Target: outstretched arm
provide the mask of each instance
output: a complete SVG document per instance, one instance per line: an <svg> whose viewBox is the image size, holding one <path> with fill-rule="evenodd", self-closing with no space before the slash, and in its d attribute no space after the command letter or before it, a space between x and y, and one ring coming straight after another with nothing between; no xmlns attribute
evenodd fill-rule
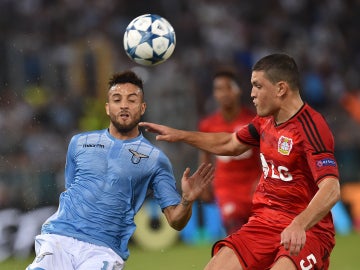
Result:
<svg viewBox="0 0 360 270"><path fill-rule="evenodd" d="M242 144L236 137L235 133L218 132L220 133L210 133L193 131L189 131L181 130L158 124L146 122L140 122L139 126L145 127L146 131L154 133L157 133L156 140L159 140L171 142L183 142L198 148L217 155L225 155L232 156L241 154L250 148L247 144Z"/></svg>
<svg viewBox="0 0 360 270"><path fill-rule="evenodd" d="M181 182L182 191L182 195L181 204L174 206L170 206L164 209L164 213L171 227L177 230L180 230L184 228L191 216L192 212L192 206L193 202L197 199L206 187L212 182L214 175L214 167L210 164L202 163L194 174L190 176L190 169L188 168L184 171L183 176Z"/></svg>

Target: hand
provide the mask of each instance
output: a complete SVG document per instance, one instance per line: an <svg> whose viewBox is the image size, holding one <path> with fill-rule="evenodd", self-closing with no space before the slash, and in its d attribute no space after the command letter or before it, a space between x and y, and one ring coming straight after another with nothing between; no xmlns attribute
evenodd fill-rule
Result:
<svg viewBox="0 0 360 270"><path fill-rule="evenodd" d="M208 164L202 163L193 175L189 176L191 170L188 168L184 171L183 176L181 181L182 193L183 201L190 203L197 199L207 186L213 181L214 175L214 168L212 164Z"/></svg>
<svg viewBox="0 0 360 270"><path fill-rule="evenodd" d="M175 129L167 126L157 124L148 122L140 122L139 125L141 127L145 127L145 131L160 134L156 136L156 140L172 142L176 142L180 140L179 136L180 130Z"/></svg>
<svg viewBox="0 0 360 270"><path fill-rule="evenodd" d="M294 220L290 225L285 228L281 234L281 245L283 245L286 250L289 250L290 255L298 255L301 250L304 246L306 241L306 233L304 228L298 223Z"/></svg>

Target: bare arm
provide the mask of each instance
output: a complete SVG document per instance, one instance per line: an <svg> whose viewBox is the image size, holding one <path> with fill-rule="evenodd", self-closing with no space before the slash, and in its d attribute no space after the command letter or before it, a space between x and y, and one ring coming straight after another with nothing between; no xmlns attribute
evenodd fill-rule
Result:
<svg viewBox="0 0 360 270"><path fill-rule="evenodd" d="M174 206L170 206L164 209L164 213L167 219L170 226L177 230L183 229L189 220L191 216L192 212L192 204L199 196L208 185L212 182L214 175L214 167L210 164L202 163L194 174L189 177L190 169L188 168L184 171L183 176L181 181L182 193L182 199L179 205Z"/></svg>
<svg viewBox="0 0 360 270"><path fill-rule="evenodd" d="M192 131L188 131L176 129L167 126L146 122L140 122L139 126L145 127L147 131L157 133L156 139L171 142L183 142L195 147L214 154L219 155L223 155L232 156L241 154L250 148L247 144L242 144L236 137L235 133L218 132L220 133L211 133Z"/></svg>
<svg viewBox="0 0 360 270"><path fill-rule="evenodd" d="M325 215L329 213L336 202L340 200L340 187L338 179L333 177L330 177L323 179L319 185L319 189L318 191L310 202L307 208L296 217L292 222L281 234L281 242L286 249L290 250L290 254L297 255L305 244L306 238L305 232L321 220Z"/></svg>

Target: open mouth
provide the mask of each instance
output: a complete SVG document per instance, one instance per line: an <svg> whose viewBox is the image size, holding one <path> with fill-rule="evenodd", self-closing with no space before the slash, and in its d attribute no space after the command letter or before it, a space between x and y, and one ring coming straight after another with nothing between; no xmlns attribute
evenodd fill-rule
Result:
<svg viewBox="0 0 360 270"><path fill-rule="evenodd" d="M128 113L120 113L120 118L124 120L126 120L130 118L130 114Z"/></svg>

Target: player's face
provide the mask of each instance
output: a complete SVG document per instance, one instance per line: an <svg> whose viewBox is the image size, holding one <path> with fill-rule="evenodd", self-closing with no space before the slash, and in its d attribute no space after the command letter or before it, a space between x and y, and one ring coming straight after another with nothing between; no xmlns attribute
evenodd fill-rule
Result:
<svg viewBox="0 0 360 270"><path fill-rule="evenodd" d="M234 81L227 77L223 77L219 76L221 77L216 77L213 82L213 94L215 99L221 107L227 108L235 106L238 103L240 94L240 90L238 86Z"/></svg>
<svg viewBox="0 0 360 270"><path fill-rule="evenodd" d="M263 71L253 71L251 79L252 86L251 97L256 108L257 114L260 116L265 116L274 115L278 111L280 106L279 102L280 100L277 94L278 90L277 84L273 84L272 82L268 80Z"/></svg>
<svg viewBox="0 0 360 270"><path fill-rule="evenodd" d="M111 125L115 127L118 133L122 134L126 134L132 132L137 132L137 125L140 121L141 117L144 113L146 108L146 104L143 100L143 93L136 85L129 83L119 84L112 86L108 93L108 101L106 104L106 111L108 116L110 117Z"/></svg>

